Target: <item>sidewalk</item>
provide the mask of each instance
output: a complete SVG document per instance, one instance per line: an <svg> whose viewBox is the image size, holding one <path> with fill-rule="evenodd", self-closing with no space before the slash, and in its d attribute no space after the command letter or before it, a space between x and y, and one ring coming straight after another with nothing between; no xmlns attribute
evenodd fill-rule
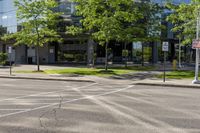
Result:
<svg viewBox="0 0 200 133"><path fill-rule="evenodd" d="M192 79L179 79L181 80L177 79L167 79L166 82L162 82L164 81L161 79L146 79L142 81L136 81L132 83L136 85L141 85L156 86L160 86L173 87L188 88L199 88L200 90L200 84L192 84Z"/></svg>
<svg viewBox="0 0 200 133"><path fill-rule="evenodd" d="M8 67L1 67L0 70L0 78L5 78L22 79L26 79L43 80L52 80L63 81L86 82L94 82L94 81L90 79L83 76L73 75L66 75L50 74L50 75L42 73L15 73L15 71L24 71L22 70L30 71L28 70L32 71L36 70L37 67L34 65L20 65L12 67L12 75L10 75L10 68ZM48 66L46 65L42 66L41 64L41 70L52 69L63 69L67 67L62 65L58 66Z"/></svg>
<svg viewBox="0 0 200 133"><path fill-rule="evenodd" d="M0 78L5 78L24 79L44 80L69 81L78 82L95 82L103 84L131 84L140 85L159 86L168 86L175 87L194 88L200 88L200 84L192 84L192 79L180 79L182 80L174 79L166 79L166 80L165 84L162 79L153 78L155 74L158 74L162 72L160 71L151 71L141 72L123 75L121 76L115 76L107 78L92 76L71 75L67 75L51 74L50 75L41 73L15 73L14 72L12 76L9 75L9 67L0 68ZM13 68L13 71L33 70L37 69L35 65L20 65L22 66L17 66ZM41 66L42 71L43 70L50 69L61 69L68 68L65 66Z"/></svg>

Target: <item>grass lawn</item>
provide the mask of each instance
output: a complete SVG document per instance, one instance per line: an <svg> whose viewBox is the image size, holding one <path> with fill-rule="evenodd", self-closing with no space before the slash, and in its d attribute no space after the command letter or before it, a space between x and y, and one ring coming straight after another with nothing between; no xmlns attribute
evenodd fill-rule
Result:
<svg viewBox="0 0 200 133"><path fill-rule="evenodd" d="M195 71L190 71L186 70L188 71L184 70L186 71L180 70L176 70L178 71L167 72L166 74L166 78L173 79L190 79L194 78L195 73L193 72ZM163 74L157 76L158 78L162 78L163 76Z"/></svg>
<svg viewBox="0 0 200 133"><path fill-rule="evenodd" d="M100 69L84 68L69 68L69 69L53 70L45 70L45 73L50 74L71 74L84 75L88 75L103 76L108 76L117 75L126 74L134 71L130 70L116 69L110 69L107 71L103 70L105 69Z"/></svg>
<svg viewBox="0 0 200 133"><path fill-rule="evenodd" d="M150 66L147 67L135 66L133 67L126 67L128 68L122 67L110 67L107 72L106 70L105 72L104 68L68 68L64 69L50 70L45 70L42 72L39 73L50 74L69 74L86 75L103 76L109 76L118 75L127 74L132 72L143 71L147 71L152 70L155 68ZM17 73L36 73L38 72L32 71L14 71Z"/></svg>

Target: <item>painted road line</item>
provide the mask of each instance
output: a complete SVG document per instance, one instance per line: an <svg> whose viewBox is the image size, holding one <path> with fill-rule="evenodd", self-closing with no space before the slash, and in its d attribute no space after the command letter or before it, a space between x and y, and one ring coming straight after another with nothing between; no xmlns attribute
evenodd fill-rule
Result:
<svg viewBox="0 0 200 133"><path fill-rule="evenodd" d="M0 100L0 102L5 101L13 100L23 98L29 97L40 96L45 94L49 94L62 92L68 90L69 88L65 89L64 89L57 91L44 92L35 94L21 96L17 97L4 99ZM80 88L79 89L91 86L95 85L98 83L94 83L89 85L78 87L76 88Z"/></svg>
<svg viewBox="0 0 200 133"><path fill-rule="evenodd" d="M27 110L31 110L29 109L0 109L0 111L14 111Z"/></svg>
<svg viewBox="0 0 200 133"><path fill-rule="evenodd" d="M113 91L108 92L96 95L82 97L80 98L70 100L59 103L55 103L43 106L42 106L35 108L27 110L15 112L14 113L10 113L2 115L0 115L0 118L6 117L19 114L25 113L38 110L54 106L61 104L69 103L78 101L83 100L84 100L97 97L102 96L104 96L116 93L132 88L134 85L130 85L132 86L129 86L125 88L120 89Z"/></svg>

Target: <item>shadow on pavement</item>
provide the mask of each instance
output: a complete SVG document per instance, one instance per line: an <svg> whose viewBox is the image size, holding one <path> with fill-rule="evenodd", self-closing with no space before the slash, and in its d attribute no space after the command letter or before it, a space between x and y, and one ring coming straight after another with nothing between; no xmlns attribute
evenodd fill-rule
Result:
<svg viewBox="0 0 200 133"><path fill-rule="evenodd" d="M140 72L138 73L127 74L119 75L112 76L109 78L114 79L129 80L136 80L134 81L147 79L154 78L156 74L157 73L151 72Z"/></svg>

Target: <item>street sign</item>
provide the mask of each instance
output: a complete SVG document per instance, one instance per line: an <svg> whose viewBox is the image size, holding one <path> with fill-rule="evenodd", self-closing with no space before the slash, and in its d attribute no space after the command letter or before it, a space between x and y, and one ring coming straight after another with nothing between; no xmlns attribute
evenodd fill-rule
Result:
<svg viewBox="0 0 200 133"><path fill-rule="evenodd" d="M54 49L50 49L49 52L49 53L53 54L54 53Z"/></svg>
<svg viewBox="0 0 200 133"><path fill-rule="evenodd" d="M169 50L169 43L167 42L163 42L162 46L162 50L164 53L164 58L163 71L163 82L167 81L166 80L166 54Z"/></svg>
<svg viewBox="0 0 200 133"><path fill-rule="evenodd" d="M11 54L12 52L12 47L10 45L8 48L8 53Z"/></svg>
<svg viewBox="0 0 200 133"><path fill-rule="evenodd" d="M163 52L168 52L169 50L169 43L167 42L163 42L162 49Z"/></svg>
<svg viewBox="0 0 200 133"><path fill-rule="evenodd" d="M200 48L200 40L193 40L192 44L192 48L195 49Z"/></svg>
<svg viewBox="0 0 200 133"><path fill-rule="evenodd" d="M9 57L10 59L9 58L10 66L10 77L12 74L12 63L11 59L12 51L12 47L10 45L8 48Z"/></svg>

